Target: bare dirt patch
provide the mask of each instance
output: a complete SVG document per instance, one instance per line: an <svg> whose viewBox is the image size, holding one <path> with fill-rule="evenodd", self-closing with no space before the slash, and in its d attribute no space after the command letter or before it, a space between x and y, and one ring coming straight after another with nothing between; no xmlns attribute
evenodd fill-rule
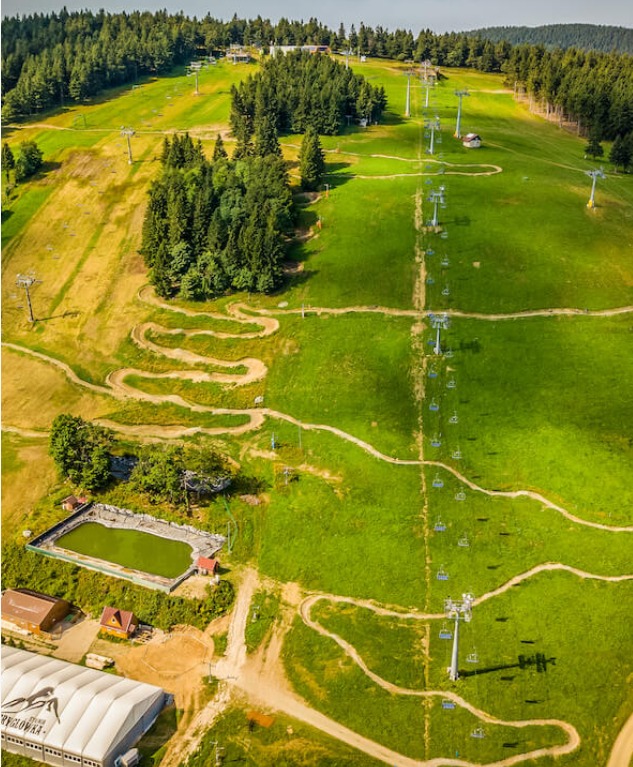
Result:
<svg viewBox="0 0 633 767"><path fill-rule="evenodd" d="M208 576L194 575L188 578L173 591L173 596L197 599L204 599L207 595L207 586L210 584L211 580Z"/></svg>
<svg viewBox="0 0 633 767"><path fill-rule="evenodd" d="M203 678L207 676L214 649L212 637L192 627L183 627L168 634L159 635L145 645L130 647L128 651L116 658L116 667L124 676L159 686L174 695L177 708L189 709L196 697L202 684Z"/></svg>

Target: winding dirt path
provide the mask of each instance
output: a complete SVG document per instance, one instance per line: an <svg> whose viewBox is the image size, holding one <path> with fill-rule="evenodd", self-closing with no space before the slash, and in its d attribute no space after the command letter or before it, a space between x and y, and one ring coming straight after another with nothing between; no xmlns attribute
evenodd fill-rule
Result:
<svg viewBox="0 0 633 767"><path fill-rule="evenodd" d="M376 684L392 694L425 698L439 697L451 700L458 706L468 711L484 723L520 728L531 726L555 726L563 730L568 738L565 744L541 748L491 763L488 767L508 766L544 756L558 756L573 752L580 744L580 736L575 727L566 721L554 719L502 720L476 707L454 692L440 690L423 690L404 688L390 682L371 671L356 649L339 635L329 631L311 617L311 610L316 603L323 600L340 603L353 604L384 616L425 621L445 619L445 613L406 612L383 606L371 601L326 594L313 594L304 599L299 608L299 614L306 625L318 633L335 641L350 659ZM601 576L559 563L543 563L511 579L501 586L474 600L475 606L500 595L522 582L542 572L553 571L571 572L581 578L613 582L633 580L633 574L620 576ZM621 734L623 746L614 747L614 752L626 756L633 725L633 716ZM423 765L471 765L467 761L440 758L417 763ZM624 767L624 763L617 762L608 767Z"/></svg>

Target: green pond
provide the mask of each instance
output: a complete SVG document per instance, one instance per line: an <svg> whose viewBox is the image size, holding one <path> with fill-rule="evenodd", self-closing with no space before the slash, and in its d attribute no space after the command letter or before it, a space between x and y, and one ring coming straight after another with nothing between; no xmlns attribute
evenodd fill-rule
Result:
<svg viewBox="0 0 633 767"><path fill-rule="evenodd" d="M80 554L93 557L126 567L167 578L173 578L183 573L192 563L192 547L185 543L164 538L135 530L112 528L93 522L86 522L58 539L56 545Z"/></svg>

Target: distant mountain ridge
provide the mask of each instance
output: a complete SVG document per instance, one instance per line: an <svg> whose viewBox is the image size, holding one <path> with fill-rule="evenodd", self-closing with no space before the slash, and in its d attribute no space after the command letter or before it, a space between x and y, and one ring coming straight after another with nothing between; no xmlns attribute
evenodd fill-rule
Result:
<svg viewBox="0 0 633 767"><path fill-rule="evenodd" d="M531 27L525 26L503 26L487 27L468 31L464 34L480 37L495 42L504 40L514 45L521 44L544 45L548 48L566 48L573 47L588 51L593 50L608 53L614 51L621 53L633 54L633 29L627 27L573 23L571 24L556 24Z"/></svg>

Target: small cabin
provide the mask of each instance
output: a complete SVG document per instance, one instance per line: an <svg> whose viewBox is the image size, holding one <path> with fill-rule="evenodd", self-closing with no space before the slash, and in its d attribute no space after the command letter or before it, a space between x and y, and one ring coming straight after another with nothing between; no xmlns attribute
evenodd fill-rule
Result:
<svg viewBox="0 0 633 767"><path fill-rule="evenodd" d="M70 495L62 500L62 507L65 511L70 512L74 511L87 502L87 499L84 497L77 497L74 495Z"/></svg>
<svg viewBox="0 0 633 767"><path fill-rule="evenodd" d="M474 133L469 133L462 138L463 146L467 148L479 148L482 142L481 138L478 134Z"/></svg>
<svg viewBox="0 0 633 767"><path fill-rule="evenodd" d="M104 607L100 620L100 632L119 638L128 639L133 635L138 627L139 621L132 612L111 607Z"/></svg>
<svg viewBox="0 0 633 767"><path fill-rule="evenodd" d="M219 561L214 558L208 558L203 556L199 556L196 564L198 569L198 573L202 575L215 575L219 566Z"/></svg>

